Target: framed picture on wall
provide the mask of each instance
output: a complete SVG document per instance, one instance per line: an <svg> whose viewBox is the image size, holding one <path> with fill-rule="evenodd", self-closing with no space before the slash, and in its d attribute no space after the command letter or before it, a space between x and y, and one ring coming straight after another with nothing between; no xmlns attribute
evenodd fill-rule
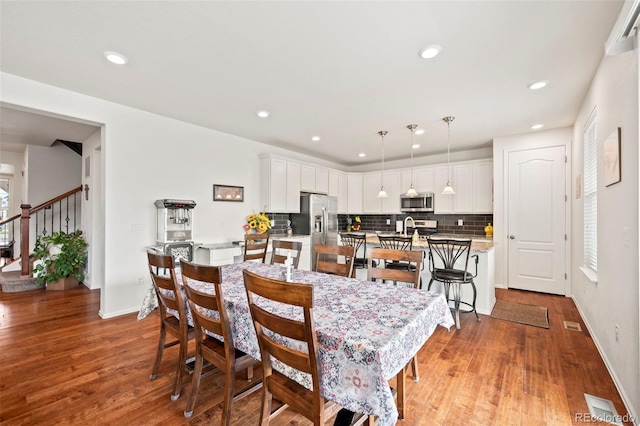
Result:
<svg viewBox="0 0 640 426"><path fill-rule="evenodd" d="M213 201L221 201L244 202L244 188L240 186L235 186L221 185L213 184Z"/></svg>
<svg viewBox="0 0 640 426"><path fill-rule="evenodd" d="M603 159L604 163L603 168L603 178L605 186L610 186L621 181L621 165L620 161L621 155L621 128L619 127L604 141L603 152Z"/></svg>

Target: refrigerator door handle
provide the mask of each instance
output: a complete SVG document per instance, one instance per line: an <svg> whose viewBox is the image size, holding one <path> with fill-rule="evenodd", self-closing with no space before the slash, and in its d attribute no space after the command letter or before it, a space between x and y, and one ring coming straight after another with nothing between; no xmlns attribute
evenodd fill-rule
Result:
<svg viewBox="0 0 640 426"><path fill-rule="evenodd" d="M323 212L323 217L322 236L322 244L326 244L327 242L327 235L328 215L327 211L325 207L322 208Z"/></svg>

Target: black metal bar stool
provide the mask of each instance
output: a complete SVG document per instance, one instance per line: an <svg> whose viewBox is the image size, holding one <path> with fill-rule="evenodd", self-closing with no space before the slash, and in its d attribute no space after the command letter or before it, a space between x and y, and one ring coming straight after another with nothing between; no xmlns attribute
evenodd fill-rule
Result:
<svg viewBox="0 0 640 426"><path fill-rule="evenodd" d="M444 286L445 296L449 302L453 300L456 325L457 329L460 329L460 323L459 316L460 312L465 313L474 312L478 322L480 318L476 310L476 301L477 293L473 278L477 277L478 261L478 255L470 255L471 239L444 239L427 237L429 249L429 269L431 273L431 278L428 288L429 291L434 280L442 282ZM467 284L471 285L473 292L473 299L472 303L460 300L461 294L461 286ZM470 257L475 259L475 274L472 275L468 270L469 260ZM471 308L467 310L460 310L461 304ZM450 296L450 289L452 293Z"/></svg>
<svg viewBox="0 0 640 426"><path fill-rule="evenodd" d="M354 260L352 277L355 277L355 269L368 269L366 233L357 233L341 232L339 233L342 245L347 245L355 247L355 256ZM361 248L363 249L362 253L362 257L358 257L358 252L359 254ZM374 259L373 266L377 266L377 263Z"/></svg>

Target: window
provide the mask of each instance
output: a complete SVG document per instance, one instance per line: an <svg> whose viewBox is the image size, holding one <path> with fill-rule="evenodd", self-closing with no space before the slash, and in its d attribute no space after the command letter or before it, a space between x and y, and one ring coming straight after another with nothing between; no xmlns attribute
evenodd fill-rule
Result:
<svg viewBox="0 0 640 426"><path fill-rule="evenodd" d="M597 155L596 112L594 111L585 126L584 133L584 213L584 267L597 273Z"/></svg>

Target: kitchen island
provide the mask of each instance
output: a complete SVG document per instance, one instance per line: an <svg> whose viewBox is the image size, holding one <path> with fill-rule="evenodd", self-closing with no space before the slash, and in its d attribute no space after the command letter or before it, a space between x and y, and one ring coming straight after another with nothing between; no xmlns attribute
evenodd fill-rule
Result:
<svg viewBox="0 0 640 426"><path fill-rule="evenodd" d="M443 238L456 238L460 239L471 238L472 240L470 257L469 262L469 271L473 274L475 271L475 261L471 256L476 255L478 256L477 276L474 280L477 292L476 305L476 309L479 314L490 315L495 303L495 269L494 244L492 239L471 236L467 237L460 235L433 234L432 239ZM431 279L431 274L429 270L429 251L427 239L420 238L418 241L413 243L414 249L422 249L425 253L423 271L421 275L424 290L427 288ZM470 303L473 299L473 291L470 285L461 285L461 300ZM379 241L376 233L372 233L366 232L368 247L374 247L379 246ZM444 293L444 285L440 282L434 281L430 290ZM463 269L463 264L459 266ZM380 234L383 235L392 235L390 234Z"/></svg>

